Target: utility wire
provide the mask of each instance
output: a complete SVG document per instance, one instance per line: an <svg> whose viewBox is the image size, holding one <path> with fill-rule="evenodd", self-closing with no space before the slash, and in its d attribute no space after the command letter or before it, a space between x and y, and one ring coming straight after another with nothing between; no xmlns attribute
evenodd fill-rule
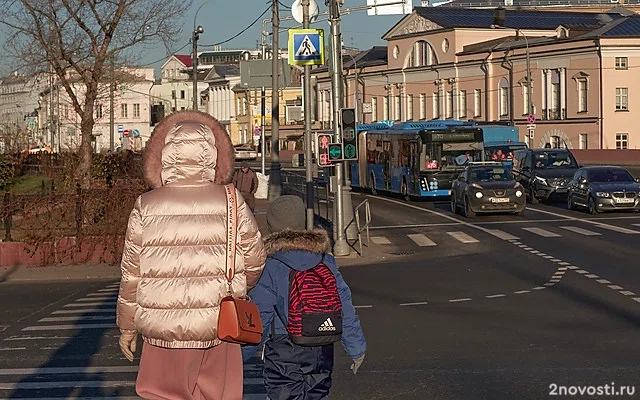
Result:
<svg viewBox="0 0 640 400"><path fill-rule="evenodd" d="M227 43L243 34L255 25L270 9L271 11L271 3L253 22L238 33L230 38L220 42L209 45L201 45L201 47L212 47Z"/></svg>

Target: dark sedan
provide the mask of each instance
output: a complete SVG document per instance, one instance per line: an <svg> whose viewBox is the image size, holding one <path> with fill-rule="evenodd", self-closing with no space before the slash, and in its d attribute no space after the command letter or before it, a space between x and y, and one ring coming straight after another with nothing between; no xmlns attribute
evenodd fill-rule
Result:
<svg viewBox="0 0 640 400"><path fill-rule="evenodd" d="M484 162L482 163L470 163L453 183L451 197L451 208L454 213L461 207L466 217L474 217L477 213L512 212L520 216L524 212L526 204L523 187L520 183L516 182L509 171L501 162Z"/></svg>
<svg viewBox="0 0 640 400"><path fill-rule="evenodd" d="M592 214L596 214L602 211L631 210L640 212L640 179L635 179L625 168L612 166L596 166L580 168L569 183L567 203L569 209L575 209L579 207L584 207Z"/></svg>

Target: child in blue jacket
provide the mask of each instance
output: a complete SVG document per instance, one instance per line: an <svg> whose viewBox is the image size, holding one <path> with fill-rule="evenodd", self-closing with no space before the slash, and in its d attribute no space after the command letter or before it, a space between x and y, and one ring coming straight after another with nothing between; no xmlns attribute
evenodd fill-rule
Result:
<svg viewBox="0 0 640 400"><path fill-rule="evenodd" d="M264 344L263 356L265 365L264 380L269 399L288 400L319 400L328 397L332 382L331 376L334 362L332 344L311 347L298 345L292 342L287 333L285 323L288 319L289 299L289 275L292 268L303 271L313 268L321 262L329 268L335 277L342 306L343 320L342 344L346 353L352 360L351 370L355 374L365 358L366 344L362 329L351 300L351 292L338 270L334 257L329 254L330 242L326 232L322 230L305 230L305 205L299 197L286 195L273 201L267 213L267 228L270 234L265 240L265 248L268 256L263 273L257 285L249 293L250 298L257 304L260 311L264 331L260 345L243 347L243 357L245 361L252 357L260 346Z"/></svg>

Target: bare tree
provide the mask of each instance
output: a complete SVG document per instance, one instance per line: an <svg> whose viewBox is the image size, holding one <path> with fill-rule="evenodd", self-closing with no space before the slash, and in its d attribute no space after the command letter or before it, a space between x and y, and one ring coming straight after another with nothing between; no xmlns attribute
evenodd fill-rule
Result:
<svg viewBox="0 0 640 400"><path fill-rule="evenodd" d="M180 32L182 25L181 20L191 0L0 0L0 25L4 27L8 38L5 49L16 63L16 68L32 72L51 72L67 94L73 108L79 117L81 134L80 159L76 178L86 187L89 183L91 159L92 155L91 140L94 123L94 109L96 101L107 82L115 79L111 72L111 62L117 66L130 65L140 59L139 55L152 46L163 45L168 50ZM75 89L78 81L85 87L81 94Z"/></svg>

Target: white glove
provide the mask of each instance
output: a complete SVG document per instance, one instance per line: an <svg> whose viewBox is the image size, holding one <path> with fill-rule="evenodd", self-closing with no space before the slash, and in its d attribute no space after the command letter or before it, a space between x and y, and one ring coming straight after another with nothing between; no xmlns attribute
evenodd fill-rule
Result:
<svg viewBox="0 0 640 400"><path fill-rule="evenodd" d="M125 357L131 362L133 362L134 354L136 350L137 344L137 331L125 331L122 332L119 340L119 344L122 352Z"/></svg>
<svg viewBox="0 0 640 400"><path fill-rule="evenodd" d="M357 372L364 360L365 356L364 353L362 356L356 359L352 360L352 365L351 363L350 369L353 371L354 375L358 373Z"/></svg>

